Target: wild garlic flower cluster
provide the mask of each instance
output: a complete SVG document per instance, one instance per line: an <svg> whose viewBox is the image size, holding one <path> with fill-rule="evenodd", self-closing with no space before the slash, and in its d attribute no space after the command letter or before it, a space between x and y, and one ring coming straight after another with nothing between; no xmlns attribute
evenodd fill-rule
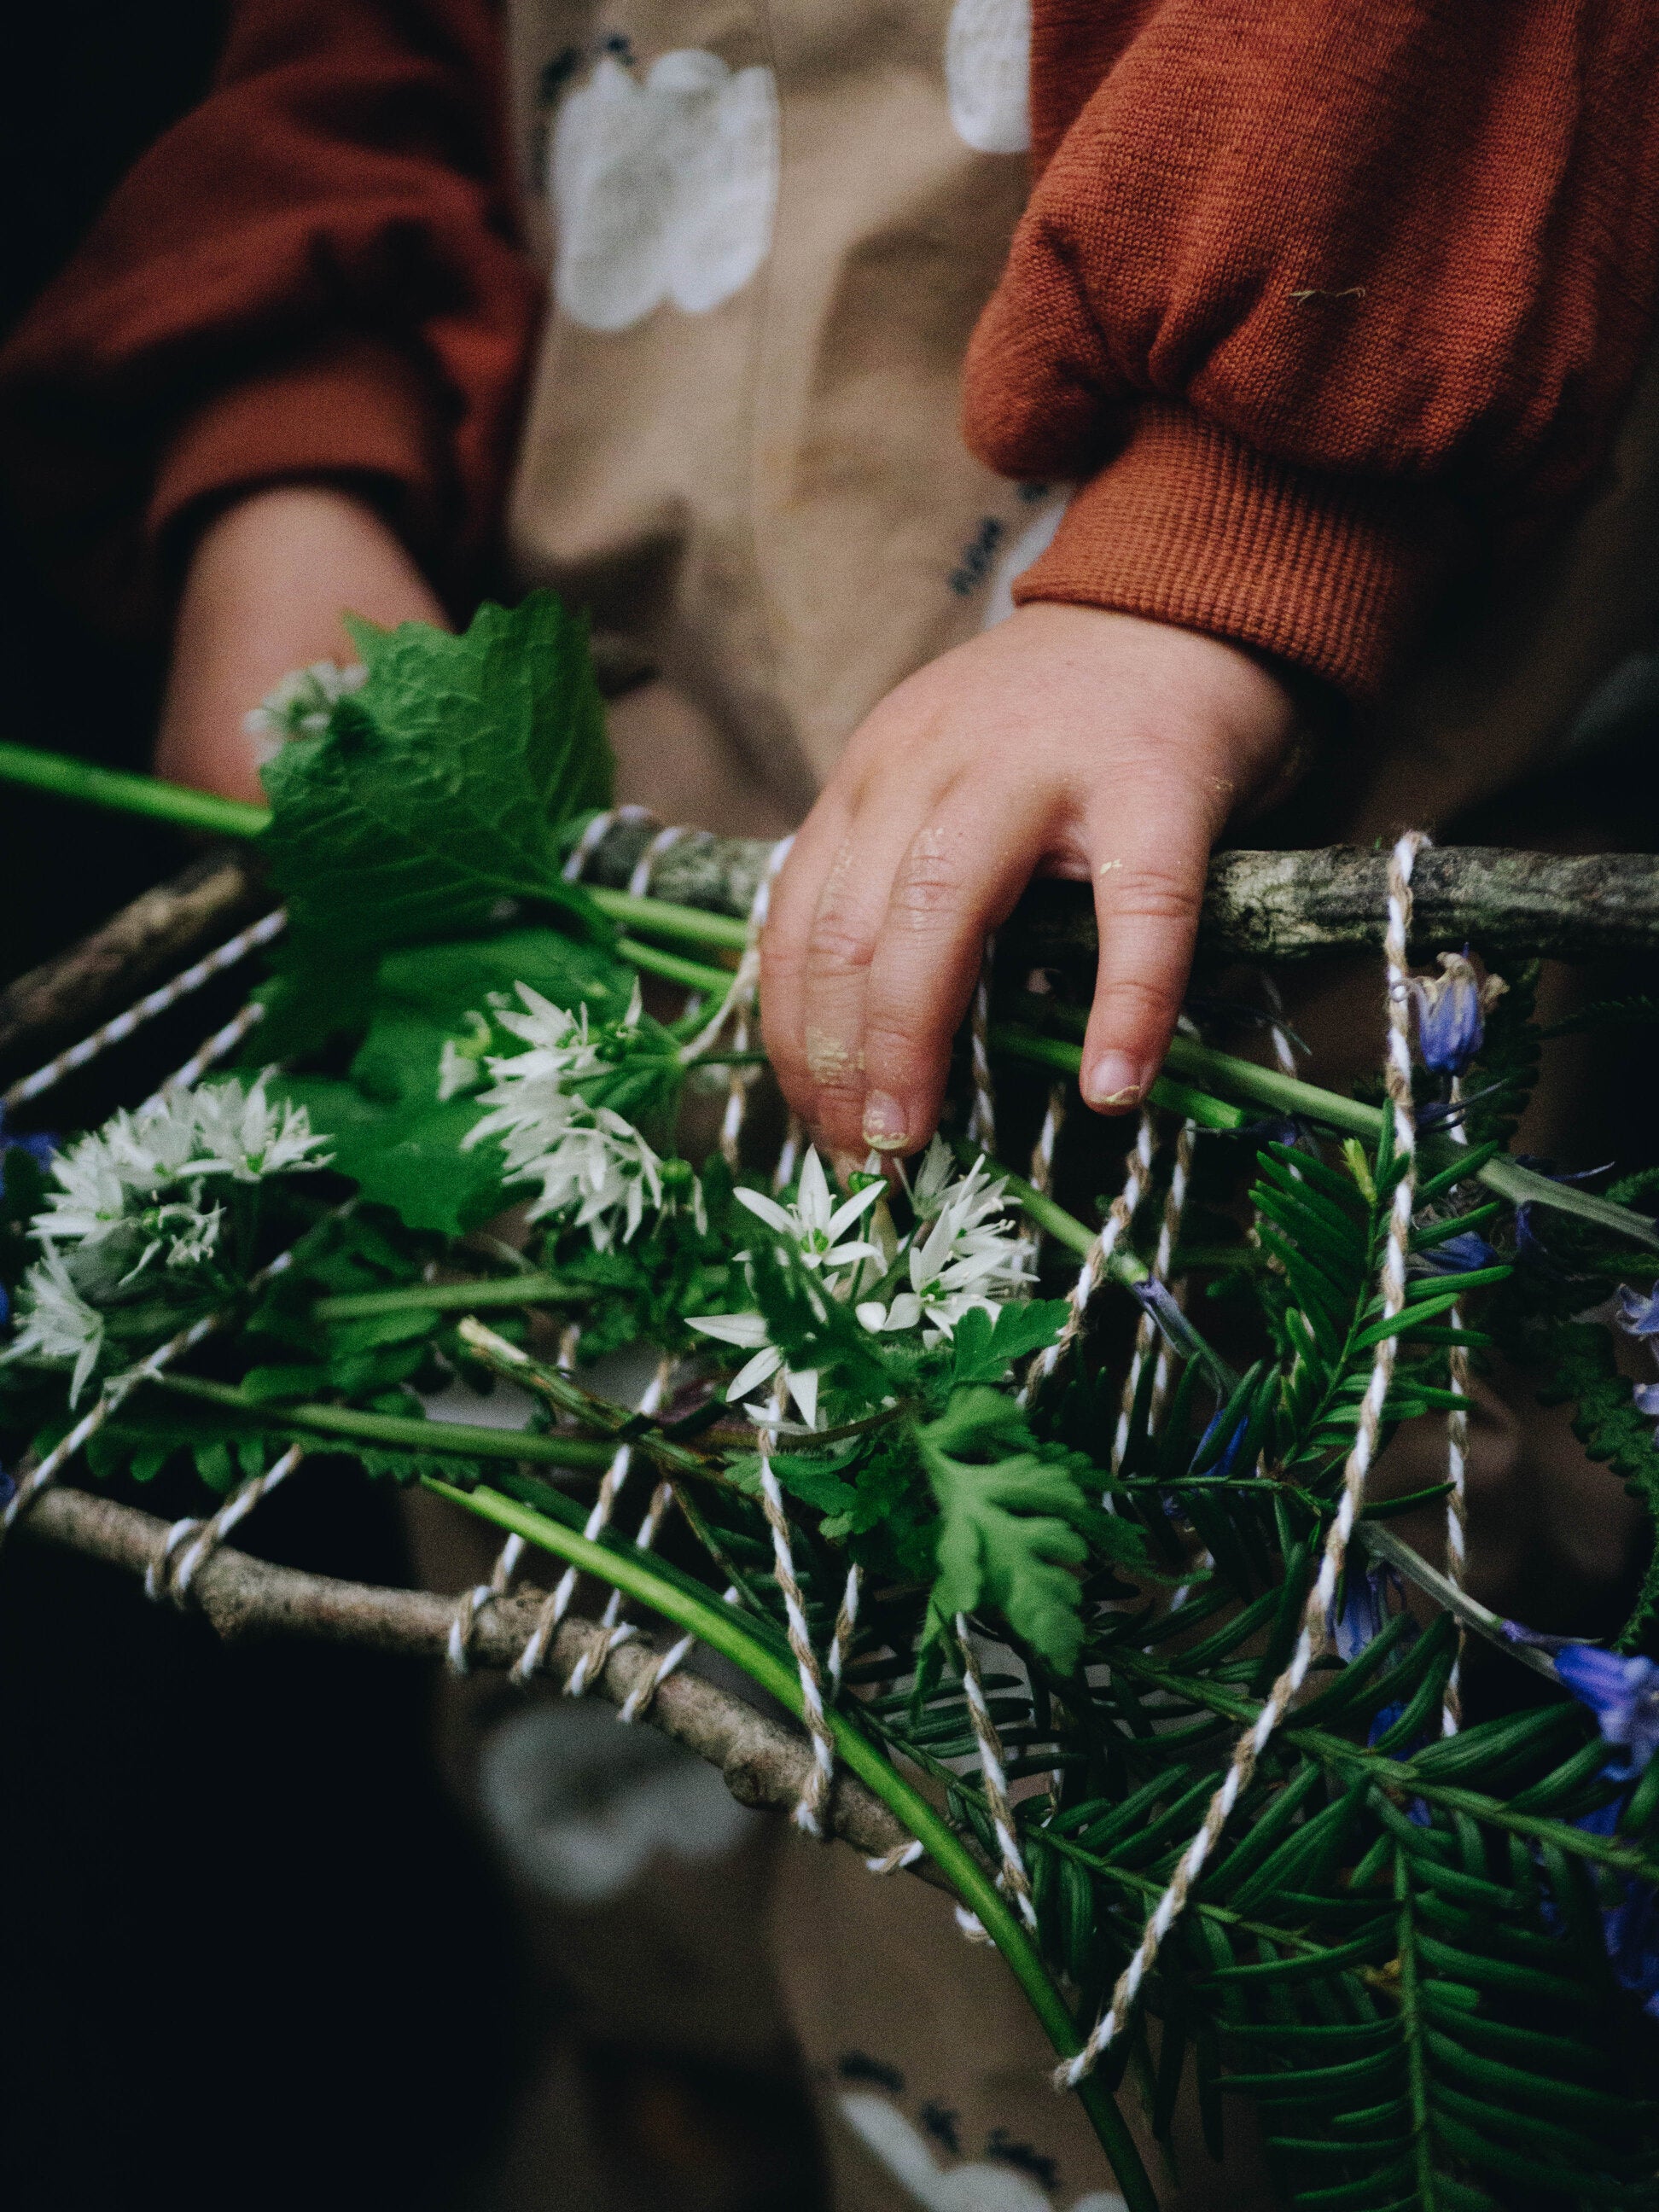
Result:
<svg viewBox="0 0 1659 2212"><path fill-rule="evenodd" d="M1029 1248L1006 1215L1006 1182L988 1174L982 1156L964 1177L957 1176L948 1148L935 1137L916 1176L912 1195L917 1225L902 1247L902 1283L884 1303L879 1297L859 1304L856 1316L866 1328L881 1333L923 1327L926 1345L949 1336L969 1311L991 1312L1028 1285L1033 1272Z"/></svg>
<svg viewBox="0 0 1659 2212"><path fill-rule="evenodd" d="M106 1322L100 1306L157 1264L165 1271L187 1270L211 1260L220 1243L227 1210L205 1188L217 1179L244 1184L326 1164L304 1108L270 1100L263 1075L246 1090L233 1077L188 1092L167 1091L134 1111L124 1110L52 1158L52 1186L31 1231L46 1251L24 1279L21 1323L2 1358L74 1361L70 1402L79 1398L102 1350Z"/></svg>
<svg viewBox="0 0 1659 2212"><path fill-rule="evenodd" d="M660 1212L665 1203L664 1164L643 1135L618 1113L587 1102L575 1087L585 1079L604 1074L617 1064L616 1037L592 1035L586 1006L573 1016L522 981L516 986L520 1008L501 999L495 1001L495 1021L529 1048L518 1054L485 1057L483 1065L493 1082L478 1101L488 1110L462 1140L464 1150L494 1137L503 1145L507 1182L539 1184L529 1218L568 1217L568 1226L589 1232L597 1249L608 1249L619 1231L623 1243L634 1237L649 1209ZM450 1097L466 1086L447 1047L439 1076L440 1096ZM618 1032L623 1037L640 1019L637 988ZM693 1202L701 1203L701 1187L692 1179ZM468 1060L466 1048L457 1047L454 1060Z"/></svg>
<svg viewBox="0 0 1659 2212"><path fill-rule="evenodd" d="M1030 1252L1006 1212L1006 1182L988 1174L982 1157L965 1176L957 1174L951 1149L935 1137L917 1173L910 1194L915 1221L906 1237L851 1234L870 1220L885 1187L876 1181L838 1201L815 1149L806 1154L793 1205L740 1188L735 1196L838 1302L852 1304L857 1320L873 1334L919 1330L925 1348L947 1341L968 1311L990 1312L1023 1291L1033 1274ZM750 1356L726 1387L728 1402L748 1401L769 1384L791 1399L808 1428L817 1426L821 1372L787 1367L760 1313L693 1317L689 1327Z"/></svg>
<svg viewBox="0 0 1659 2212"><path fill-rule="evenodd" d="M320 735L327 727L337 699L362 687L368 671L362 664L339 665L325 659L286 674L258 706L244 716L245 733L260 741L261 757L270 758L289 738L302 735Z"/></svg>

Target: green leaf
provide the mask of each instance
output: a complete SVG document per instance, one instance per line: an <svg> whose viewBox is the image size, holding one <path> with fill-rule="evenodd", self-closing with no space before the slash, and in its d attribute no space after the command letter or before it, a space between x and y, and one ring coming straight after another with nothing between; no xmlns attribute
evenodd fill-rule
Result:
<svg viewBox="0 0 1659 2212"><path fill-rule="evenodd" d="M509 995L521 981L562 1006L586 1004L600 1022L622 1018L633 988L632 973L599 950L543 928L517 928L485 939L406 948L388 954L380 961L363 1014L369 1026L346 1078L291 1075L275 1085L308 1109L314 1127L328 1138L334 1169L356 1182L364 1197L392 1208L408 1228L459 1235L480 1225L504 1204L501 1152L493 1139L468 1150L462 1146L482 1112L475 1094L439 1100L439 1071L447 1040L469 1041L493 997Z"/></svg>
<svg viewBox="0 0 1659 2212"><path fill-rule="evenodd" d="M981 1385L957 1390L943 1416L917 1431L916 1442L939 1512L936 1577L929 1611L935 1632L956 1615L989 1604L1062 1675L1072 1674L1082 1644L1079 1571L1089 1553L1078 1522L1103 1521L1138 1553L1140 1547L1129 1524L1096 1514L1071 1468L1039 1456L1024 1413L1004 1395Z"/></svg>
<svg viewBox="0 0 1659 2212"><path fill-rule="evenodd" d="M535 592L514 612L486 604L461 637L411 622L388 632L356 623L352 634L369 671L362 690L339 701L321 735L294 738L264 772L274 817L262 841L291 912L288 965L351 980L353 963L387 947L473 932L488 926L503 897L552 903L590 935L610 933L590 898L561 877L556 823L609 800L611 765L584 624L549 592Z"/></svg>
<svg viewBox="0 0 1659 2212"><path fill-rule="evenodd" d="M1003 1304L994 1319L981 1310L970 1310L957 1325L954 1340L954 1379L958 1384L1000 1383L1013 1363L1054 1343L1065 1324L1070 1310L1068 1300L1058 1299Z"/></svg>
<svg viewBox="0 0 1659 2212"><path fill-rule="evenodd" d="M410 1103L390 1108L376 1106L346 1080L319 1077L288 1078L286 1092L311 1112L313 1127L328 1133L334 1170L355 1182L364 1198L391 1207L410 1228L458 1235L477 1227L500 1210L503 1203L503 1155L494 1139L465 1152L460 1145L478 1119L478 1109L466 1099Z"/></svg>

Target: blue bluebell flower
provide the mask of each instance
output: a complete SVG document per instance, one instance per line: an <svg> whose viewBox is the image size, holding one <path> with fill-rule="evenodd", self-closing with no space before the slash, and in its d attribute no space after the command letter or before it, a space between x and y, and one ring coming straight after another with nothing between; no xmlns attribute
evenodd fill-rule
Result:
<svg viewBox="0 0 1659 2212"><path fill-rule="evenodd" d="M1586 1833L1613 1836L1630 1800L1632 1787L1659 1749L1659 1666L1647 1659L1610 1653L1577 1640L1540 1636L1505 1623L1512 1640L1553 1650L1559 1674L1573 1695L1595 1712L1604 1740L1625 1755L1607 1761L1600 1771L1604 1779L1624 1786L1604 1804L1573 1823ZM1620 1883L1616 1901L1601 1906L1604 1945L1619 1984L1638 1997L1649 2015L1659 2019L1659 1898L1651 1884L1626 1879ZM1551 1924L1562 1925L1560 1914L1550 1909Z"/></svg>
<svg viewBox="0 0 1659 2212"><path fill-rule="evenodd" d="M1198 1358L1206 1368L1213 1364L1212 1353L1165 1284L1150 1277L1132 1285L1136 1297L1170 1346L1182 1358Z"/></svg>
<svg viewBox="0 0 1659 2212"><path fill-rule="evenodd" d="M1387 1562L1374 1560L1363 1566L1352 1563L1345 1572L1341 1603L1332 1607L1328 1620L1328 1633L1340 1657L1346 1663L1355 1660L1386 1626L1398 1606L1389 1604L1391 1595L1403 1604L1403 1586L1396 1571Z"/></svg>
<svg viewBox="0 0 1659 2212"><path fill-rule="evenodd" d="M1604 1942L1615 1974L1621 1985L1642 1999L1643 2009L1651 2017L1659 2019L1659 1897L1652 1886L1629 1880L1623 1884L1620 1901L1602 1910Z"/></svg>
<svg viewBox="0 0 1659 2212"><path fill-rule="evenodd" d="M1484 1017L1507 987L1501 978L1483 975L1464 951L1462 954L1442 952L1438 957L1443 973L1439 977L1413 977L1409 984L1417 1015L1419 1051L1425 1066L1439 1072L1461 1075L1484 1043Z"/></svg>
<svg viewBox="0 0 1659 2212"><path fill-rule="evenodd" d="M1290 1151L1300 1150L1318 1152L1318 1145L1309 1123L1293 1118L1267 1116L1243 1124L1236 1130L1226 1133L1259 1151L1274 1143Z"/></svg>
<svg viewBox="0 0 1659 2212"><path fill-rule="evenodd" d="M1495 1249L1478 1231L1466 1231L1413 1254L1410 1264L1412 1272L1435 1274L1449 1274L1476 1271L1494 1265L1499 1257Z"/></svg>
<svg viewBox="0 0 1659 2212"><path fill-rule="evenodd" d="M1552 1656L1583 1641L1579 1638L1534 1631L1516 1621L1505 1620L1500 1623L1501 1633L1505 1640L1513 1644L1540 1650Z"/></svg>
<svg viewBox="0 0 1659 2212"><path fill-rule="evenodd" d="M1617 1318L1619 1328L1638 1339L1659 1336L1659 1283L1656 1285L1645 1297L1626 1285L1620 1285L1618 1294L1620 1310Z"/></svg>
<svg viewBox="0 0 1659 2212"><path fill-rule="evenodd" d="M1595 1713L1604 1740L1625 1754L1623 1761L1610 1761L1604 1771L1611 1780L1632 1781L1644 1771L1659 1747L1659 1665L1645 1657L1621 1656L1583 1643L1569 1643L1554 1656L1557 1672L1573 1696Z"/></svg>
<svg viewBox="0 0 1659 2212"><path fill-rule="evenodd" d="M1247 1414L1237 1422L1215 1465L1204 1467L1202 1479L1227 1476L1231 1474L1249 1431L1249 1421ZM1224 1406L1212 1416L1194 1450L1192 1465L1196 1469L1204 1460L1206 1449L1214 1438L1226 1413Z"/></svg>

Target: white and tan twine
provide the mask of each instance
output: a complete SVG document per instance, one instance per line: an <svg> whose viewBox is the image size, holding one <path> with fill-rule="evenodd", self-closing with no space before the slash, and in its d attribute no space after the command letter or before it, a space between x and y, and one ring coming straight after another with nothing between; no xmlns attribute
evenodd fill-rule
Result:
<svg viewBox="0 0 1659 2212"><path fill-rule="evenodd" d="M1395 1336L1387 1333L1375 1346L1370 1378L1360 1404L1355 1438L1345 1467L1341 1498L1329 1529L1292 1656L1270 1690L1252 1727L1239 1738L1224 1779L1212 1798L1203 1824L1183 1853L1172 1878L1146 1923L1139 1944L1082 2050L1054 2074L1056 2087L1074 2087L1087 2076L1127 2023L1144 1981L1255 1771L1261 1755L1294 1703L1316 1659L1327 1645L1329 1618L1382 1431L1382 1414L1395 1364ZM1410 1006L1407 972L1413 867L1425 838L1415 831L1400 838L1390 856L1384 950L1387 971L1388 1020L1385 1084L1394 1111L1395 1150L1404 1164L1393 1193L1380 1276L1382 1313L1390 1318L1404 1309L1415 1184L1415 1119L1413 1103Z"/></svg>

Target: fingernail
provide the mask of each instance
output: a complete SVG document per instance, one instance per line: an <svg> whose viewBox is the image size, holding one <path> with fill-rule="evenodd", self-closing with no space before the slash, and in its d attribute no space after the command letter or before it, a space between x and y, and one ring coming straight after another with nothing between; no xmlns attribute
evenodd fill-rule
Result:
<svg viewBox="0 0 1659 2212"><path fill-rule="evenodd" d="M1083 1096L1091 1108L1109 1112L1125 1109L1138 1103L1143 1093L1134 1065L1124 1054L1114 1050L1102 1054L1087 1073L1082 1083Z"/></svg>
<svg viewBox="0 0 1659 2212"><path fill-rule="evenodd" d="M904 1109L898 1101L884 1092L874 1091L868 1094L865 1103L862 1127L865 1139L875 1151L895 1151L902 1149L908 1138L908 1125Z"/></svg>

